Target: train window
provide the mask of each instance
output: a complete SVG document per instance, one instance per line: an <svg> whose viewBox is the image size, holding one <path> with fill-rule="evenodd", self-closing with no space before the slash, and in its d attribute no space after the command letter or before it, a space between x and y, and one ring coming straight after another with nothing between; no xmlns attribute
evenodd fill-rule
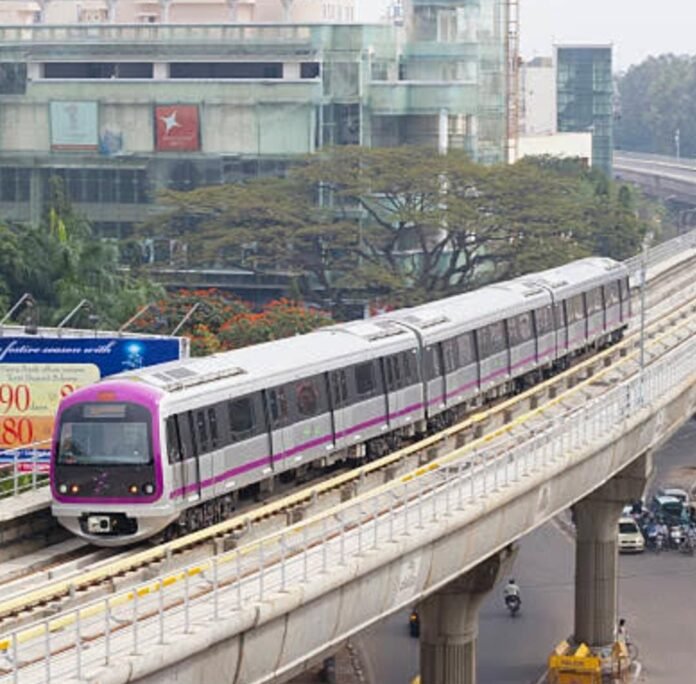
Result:
<svg viewBox="0 0 696 684"><path fill-rule="evenodd" d="M335 409L346 405L348 401L348 388L346 371L342 369L340 370L332 371L330 374L330 378L331 390L333 398L333 405Z"/></svg>
<svg viewBox="0 0 696 684"><path fill-rule="evenodd" d="M498 321L478 330L477 333L479 341L479 352L482 359L505 351L507 347L507 338L503 321Z"/></svg>
<svg viewBox="0 0 696 684"><path fill-rule="evenodd" d="M183 457L177 425L175 416L167 417L166 424L167 450L169 463L176 463L182 461Z"/></svg>
<svg viewBox="0 0 696 684"><path fill-rule="evenodd" d="M400 361L400 354L396 354L385 358L385 364L387 388L390 391L394 391L404 386L402 369Z"/></svg>
<svg viewBox="0 0 696 684"><path fill-rule="evenodd" d="M604 286L604 296L607 308L615 305L619 303L619 287L618 282L612 282Z"/></svg>
<svg viewBox="0 0 696 684"><path fill-rule="evenodd" d="M425 375L427 380L431 380L442 375L440 360L440 357L437 346L426 347L424 356L425 366Z"/></svg>
<svg viewBox="0 0 696 684"><path fill-rule="evenodd" d="M462 367L469 365L475 362L475 351L473 337L472 333L466 333L457 337L459 364Z"/></svg>
<svg viewBox="0 0 696 684"><path fill-rule="evenodd" d="M213 406L207 410L208 418L208 422L210 430L210 436L212 447L216 448L218 444L218 439L219 435L218 431L216 410Z"/></svg>
<svg viewBox="0 0 696 684"><path fill-rule="evenodd" d="M275 389L270 390L268 394L269 400L269 406L271 421L275 427L285 423L288 417L288 405L285 390L282 386Z"/></svg>
<svg viewBox="0 0 696 684"><path fill-rule="evenodd" d="M404 376L404 384L407 385L412 384L418 380L418 371L416 363L416 351L414 350L401 353Z"/></svg>
<svg viewBox="0 0 696 684"><path fill-rule="evenodd" d="M362 396L374 393L376 385L374 375L374 367L372 362L357 365L354 370L357 393Z"/></svg>
<svg viewBox="0 0 696 684"><path fill-rule="evenodd" d="M555 325L557 330L565 328L567 324L566 310L567 300L564 301L556 302L553 307L554 309L554 317Z"/></svg>
<svg viewBox="0 0 696 684"><path fill-rule="evenodd" d="M459 362L458 347L456 339L449 339L451 340L446 340L441 343L442 349L444 368L446 373L450 373L456 370L459 366Z"/></svg>
<svg viewBox="0 0 696 684"><path fill-rule="evenodd" d="M623 279L619 281L621 298L622 301L628 301L630 297L629 296L629 288L628 279Z"/></svg>
<svg viewBox="0 0 696 684"><path fill-rule="evenodd" d="M570 324L581 321L585 318L585 309L584 298L582 294L580 294L572 297L566 301L568 322Z"/></svg>
<svg viewBox="0 0 696 684"><path fill-rule="evenodd" d="M538 309L534 312L536 328L539 336L552 332L554 327L552 312L551 306L545 306Z"/></svg>
<svg viewBox="0 0 696 684"><path fill-rule="evenodd" d="M295 391L298 414L302 417L309 417L315 415L318 409L318 394L316 385L313 379L303 379L295 385Z"/></svg>
<svg viewBox="0 0 696 684"><path fill-rule="evenodd" d="M205 410L200 410L196 412L196 424L198 435L198 439L201 453L204 453L208 451L208 434L206 424Z"/></svg>
<svg viewBox="0 0 696 684"><path fill-rule="evenodd" d="M510 342L510 346L516 346L533 339L533 333L531 313L526 312L508 320L508 330Z"/></svg>
<svg viewBox="0 0 696 684"><path fill-rule="evenodd" d="M238 441L246 438L252 435L254 429L255 419L254 405L249 397L239 399L230 401L227 403L229 424L232 441Z"/></svg>
<svg viewBox="0 0 696 684"><path fill-rule="evenodd" d="M586 293L587 309L588 316L603 310L602 289L600 288L596 288Z"/></svg>

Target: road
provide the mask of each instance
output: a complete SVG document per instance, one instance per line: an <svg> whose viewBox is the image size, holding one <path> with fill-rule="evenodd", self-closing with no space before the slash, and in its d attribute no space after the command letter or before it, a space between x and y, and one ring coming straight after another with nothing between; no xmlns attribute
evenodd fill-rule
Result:
<svg viewBox="0 0 696 684"><path fill-rule="evenodd" d="M572 632L574 605L574 545L571 537L550 522L522 540L514 575L522 590L523 606L520 615L512 620L503 607L499 591L492 593L485 602L481 612L478 655L478 684L531 684L538 681L545 669L544 664L552 646ZM635 556L620 556L619 614L626 619L630 637L639 646L639 658L644 667L642 680L654 684L683 684L694 680L696 649L696 559L669 551L657 556L648 552ZM391 617L364 633L358 640L372 684L408 684L418 671L418 641L408 636L407 625L408 613L404 612ZM691 421L655 456L656 476L651 490L670 479L670 470L683 465L696 465L696 421Z"/></svg>

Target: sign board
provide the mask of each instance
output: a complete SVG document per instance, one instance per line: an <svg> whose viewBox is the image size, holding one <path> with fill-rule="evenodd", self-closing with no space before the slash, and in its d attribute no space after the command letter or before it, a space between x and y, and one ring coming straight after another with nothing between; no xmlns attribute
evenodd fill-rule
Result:
<svg viewBox="0 0 696 684"><path fill-rule="evenodd" d="M54 337L10 336L0 338L0 461L14 459L14 453L2 454L2 450L16 449L38 441L50 439L55 415L60 399L79 388L93 383L103 377L130 370L178 359L185 355L182 338L132 337L123 338L115 337Z"/></svg>
<svg viewBox="0 0 696 684"><path fill-rule="evenodd" d="M155 117L156 151L200 151L200 127L198 105L182 104L179 105L155 106Z"/></svg>
<svg viewBox="0 0 696 684"><path fill-rule="evenodd" d="M99 142L98 135L98 102L86 101L52 101L50 105L51 146L53 150L97 151Z"/></svg>

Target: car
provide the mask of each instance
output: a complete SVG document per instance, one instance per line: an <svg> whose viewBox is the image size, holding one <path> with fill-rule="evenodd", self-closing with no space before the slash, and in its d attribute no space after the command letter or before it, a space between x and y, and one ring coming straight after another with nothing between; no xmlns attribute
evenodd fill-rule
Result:
<svg viewBox="0 0 696 684"><path fill-rule="evenodd" d="M650 508L654 515L669 525L680 524L684 518L682 516L684 508L684 503L678 498L673 496L659 495L653 497Z"/></svg>
<svg viewBox="0 0 696 684"><path fill-rule="evenodd" d="M619 552L634 552L639 553L644 551L645 547L645 540L635 520L631 517L626 516L620 518L618 525L618 542Z"/></svg>

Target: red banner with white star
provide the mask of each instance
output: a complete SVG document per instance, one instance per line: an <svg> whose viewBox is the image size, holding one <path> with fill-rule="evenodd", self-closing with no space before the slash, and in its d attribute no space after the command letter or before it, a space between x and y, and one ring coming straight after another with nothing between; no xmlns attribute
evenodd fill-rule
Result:
<svg viewBox="0 0 696 684"><path fill-rule="evenodd" d="M185 105L155 106L156 151L200 151L199 114L198 105Z"/></svg>

